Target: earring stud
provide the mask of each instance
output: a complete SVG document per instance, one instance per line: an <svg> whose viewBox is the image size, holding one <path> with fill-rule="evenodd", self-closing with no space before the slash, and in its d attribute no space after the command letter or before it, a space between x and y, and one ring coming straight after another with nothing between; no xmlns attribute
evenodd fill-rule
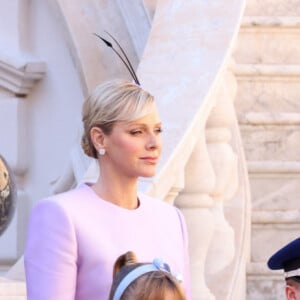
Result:
<svg viewBox="0 0 300 300"><path fill-rule="evenodd" d="M102 156L105 155L105 151L106 152L104 148L101 148L97 151L100 153L98 154Z"/></svg>

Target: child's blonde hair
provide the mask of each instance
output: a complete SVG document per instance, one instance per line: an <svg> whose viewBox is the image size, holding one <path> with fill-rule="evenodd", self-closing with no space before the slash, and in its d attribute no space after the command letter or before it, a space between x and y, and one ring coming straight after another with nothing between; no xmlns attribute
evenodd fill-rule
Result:
<svg viewBox="0 0 300 300"><path fill-rule="evenodd" d="M166 298L176 300L186 300L184 294L179 282L177 280L167 269L159 268L153 263L139 263L134 252L130 251L118 257L114 265L113 276L113 281L109 297L109 300L165 300Z"/></svg>

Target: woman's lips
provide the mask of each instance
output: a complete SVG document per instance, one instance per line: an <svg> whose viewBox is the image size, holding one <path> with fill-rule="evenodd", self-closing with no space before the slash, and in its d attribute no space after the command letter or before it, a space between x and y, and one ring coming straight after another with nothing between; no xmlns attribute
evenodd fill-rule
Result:
<svg viewBox="0 0 300 300"><path fill-rule="evenodd" d="M158 160L158 157L142 157L141 159L146 162L150 164L156 164Z"/></svg>

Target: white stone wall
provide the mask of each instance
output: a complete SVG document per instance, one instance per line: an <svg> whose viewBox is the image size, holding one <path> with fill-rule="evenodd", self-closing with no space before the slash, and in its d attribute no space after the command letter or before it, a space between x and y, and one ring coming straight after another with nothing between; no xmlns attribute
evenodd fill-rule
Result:
<svg viewBox="0 0 300 300"><path fill-rule="evenodd" d="M0 136L0 152L12 167L16 177L18 192L18 208L13 221L5 234L0 237L0 264L12 264L23 252L26 232L27 220L30 209L35 202L51 193L51 182L60 176L70 156L70 150L78 141L78 131L80 124L80 113L83 94L77 71L69 51L69 46L67 42L59 19L47 1L13 1L7 2L1 1L0 6L0 12L1 28L7 30L0 36L0 63L9 64L17 69L29 65L33 60L45 64L46 70L40 81L32 85L31 89L21 98L14 89L2 89L0 96Z"/></svg>

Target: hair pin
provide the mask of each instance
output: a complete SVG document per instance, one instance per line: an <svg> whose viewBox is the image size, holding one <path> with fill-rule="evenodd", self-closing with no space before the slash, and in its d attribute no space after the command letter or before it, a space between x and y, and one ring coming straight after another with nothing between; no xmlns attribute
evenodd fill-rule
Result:
<svg viewBox="0 0 300 300"><path fill-rule="evenodd" d="M134 80L137 85L140 85L140 83L130 61L127 56L125 52L119 43L109 32L105 31L112 39L117 45L121 51L122 55L123 53L124 59L122 56L114 47L113 44L101 36L95 33L93 34L96 36L105 43L108 47L112 49L121 60L124 64Z"/></svg>
<svg viewBox="0 0 300 300"><path fill-rule="evenodd" d="M183 278L181 274L175 274L171 272L170 266L166 263L160 258L155 258L152 263L157 269L171 274L178 282L182 282L183 280Z"/></svg>

